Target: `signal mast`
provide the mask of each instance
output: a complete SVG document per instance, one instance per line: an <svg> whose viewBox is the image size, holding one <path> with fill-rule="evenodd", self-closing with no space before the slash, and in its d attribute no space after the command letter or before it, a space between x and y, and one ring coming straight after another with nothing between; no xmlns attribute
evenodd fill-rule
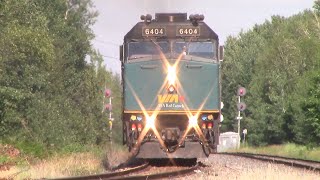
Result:
<svg viewBox="0 0 320 180"><path fill-rule="evenodd" d="M112 118L112 96L111 98L112 93L110 89L106 88L105 91L104 96L105 98L109 98L109 103L105 105L104 104L104 109L102 110L106 110L109 114L109 124L110 136L109 136L111 143L112 141L112 126L114 118Z"/></svg>
<svg viewBox="0 0 320 180"><path fill-rule="evenodd" d="M238 149L240 145L240 136L241 138L240 129L240 120L244 117L241 117L241 111L244 111L246 108L246 104L243 102L241 102L241 97L243 97L246 93L246 89L243 87L239 87L237 92L238 98L237 108L238 110L238 116L236 118L238 121L238 130L239 140Z"/></svg>

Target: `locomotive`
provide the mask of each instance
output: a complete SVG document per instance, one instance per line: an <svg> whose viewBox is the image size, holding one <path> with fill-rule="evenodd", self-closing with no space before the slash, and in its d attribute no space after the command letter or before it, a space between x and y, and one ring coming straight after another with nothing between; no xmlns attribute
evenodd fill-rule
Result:
<svg viewBox="0 0 320 180"><path fill-rule="evenodd" d="M154 18L149 14L140 16L141 21L136 24L124 37L124 41L120 48L120 55L122 74L123 96L123 110L122 114L123 132L123 143L127 145L130 151L138 158L150 159L165 158L176 159L174 158L192 159L206 157L211 153L217 152L217 146L219 142L219 130L221 111L221 95L220 62L222 61L223 49L219 44L218 35L203 21L205 16L196 14L187 17L187 13L156 13Z"/></svg>

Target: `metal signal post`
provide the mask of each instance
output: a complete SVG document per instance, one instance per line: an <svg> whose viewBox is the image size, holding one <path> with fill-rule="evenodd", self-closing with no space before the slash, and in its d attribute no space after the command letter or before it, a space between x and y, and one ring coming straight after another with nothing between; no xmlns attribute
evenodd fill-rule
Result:
<svg viewBox="0 0 320 180"><path fill-rule="evenodd" d="M241 111L244 111L246 108L246 104L242 102L241 101L241 97L245 95L246 93L246 89L243 87L239 87L237 92L238 98L238 102L237 106L238 112L238 116L236 118L238 121L238 133L239 137L242 137L241 136L240 131L240 120L244 117L241 117ZM240 145L240 138L239 139L239 140L238 149Z"/></svg>
<svg viewBox="0 0 320 180"><path fill-rule="evenodd" d="M238 115L236 119L238 120L238 133L240 137L240 120L242 119L239 108L238 109ZM241 102L241 99L239 95L238 97L238 104L242 103Z"/></svg>
<svg viewBox="0 0 320 180"><path fill-rule="evenodd" d="M110 137L110 141L112 144L112 127L114 118L112 118L112 99L111 94L112 94L110 89L106 89L105 92L105 97L108 98L109 98L109 103L105 105L104 109L109 112L109 126L110 134L109 139Z"/></svg>

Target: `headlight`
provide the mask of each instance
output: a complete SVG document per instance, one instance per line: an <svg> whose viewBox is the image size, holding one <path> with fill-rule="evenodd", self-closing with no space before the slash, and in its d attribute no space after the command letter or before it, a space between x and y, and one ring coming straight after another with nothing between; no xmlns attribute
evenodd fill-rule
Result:
<svg viewBox="0 0 320 180"><path fill-rule="evenodd" d="M174 93L175 91L175 87L172 85L171 84L168 88L168 92L170 93Z"/></svg>
<svg viewBox="0 0 320 180"><path fill-rule="evenodd" d="M191 116L189 119L189 125L193 126L192 127L197 125L198 124L197 119L197 117L195 116Z"/></svg>
<svg viewBox="0 0 320 180"><path fill-rule="evenodd" d="M149 127L150 128L155 126L155 118L151 117L146 117L146 123L147 127Z"/></svg>
<svg viewBox="0 0 320 180"><path fill-rule="evenodd" d="M168 71L167 78L169 85L171 85L175 84L176 78L176 70L174 66L168 66Z"/></svg>

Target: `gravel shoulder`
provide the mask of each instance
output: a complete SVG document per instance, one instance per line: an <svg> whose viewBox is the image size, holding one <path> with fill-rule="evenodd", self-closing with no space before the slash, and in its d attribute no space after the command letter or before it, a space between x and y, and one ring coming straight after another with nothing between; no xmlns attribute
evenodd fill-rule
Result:
<svg viewBox="0 0 320 180"><path fill-rule="evenodd" d="M286 179L290 180L301 179L315 180L320 179L320 173L310 170L297 168L288 166L281 164L271 163L252 159L227 155L214 154L209 156L209 158L199 159L205 166L196 171L196 174L189 175L188 177L185 177L185 179L193 180L198 179L232 179L232 180L236 179L240 180L255 179L253 180L260 179L266 180L277 179Z"/></svg>

